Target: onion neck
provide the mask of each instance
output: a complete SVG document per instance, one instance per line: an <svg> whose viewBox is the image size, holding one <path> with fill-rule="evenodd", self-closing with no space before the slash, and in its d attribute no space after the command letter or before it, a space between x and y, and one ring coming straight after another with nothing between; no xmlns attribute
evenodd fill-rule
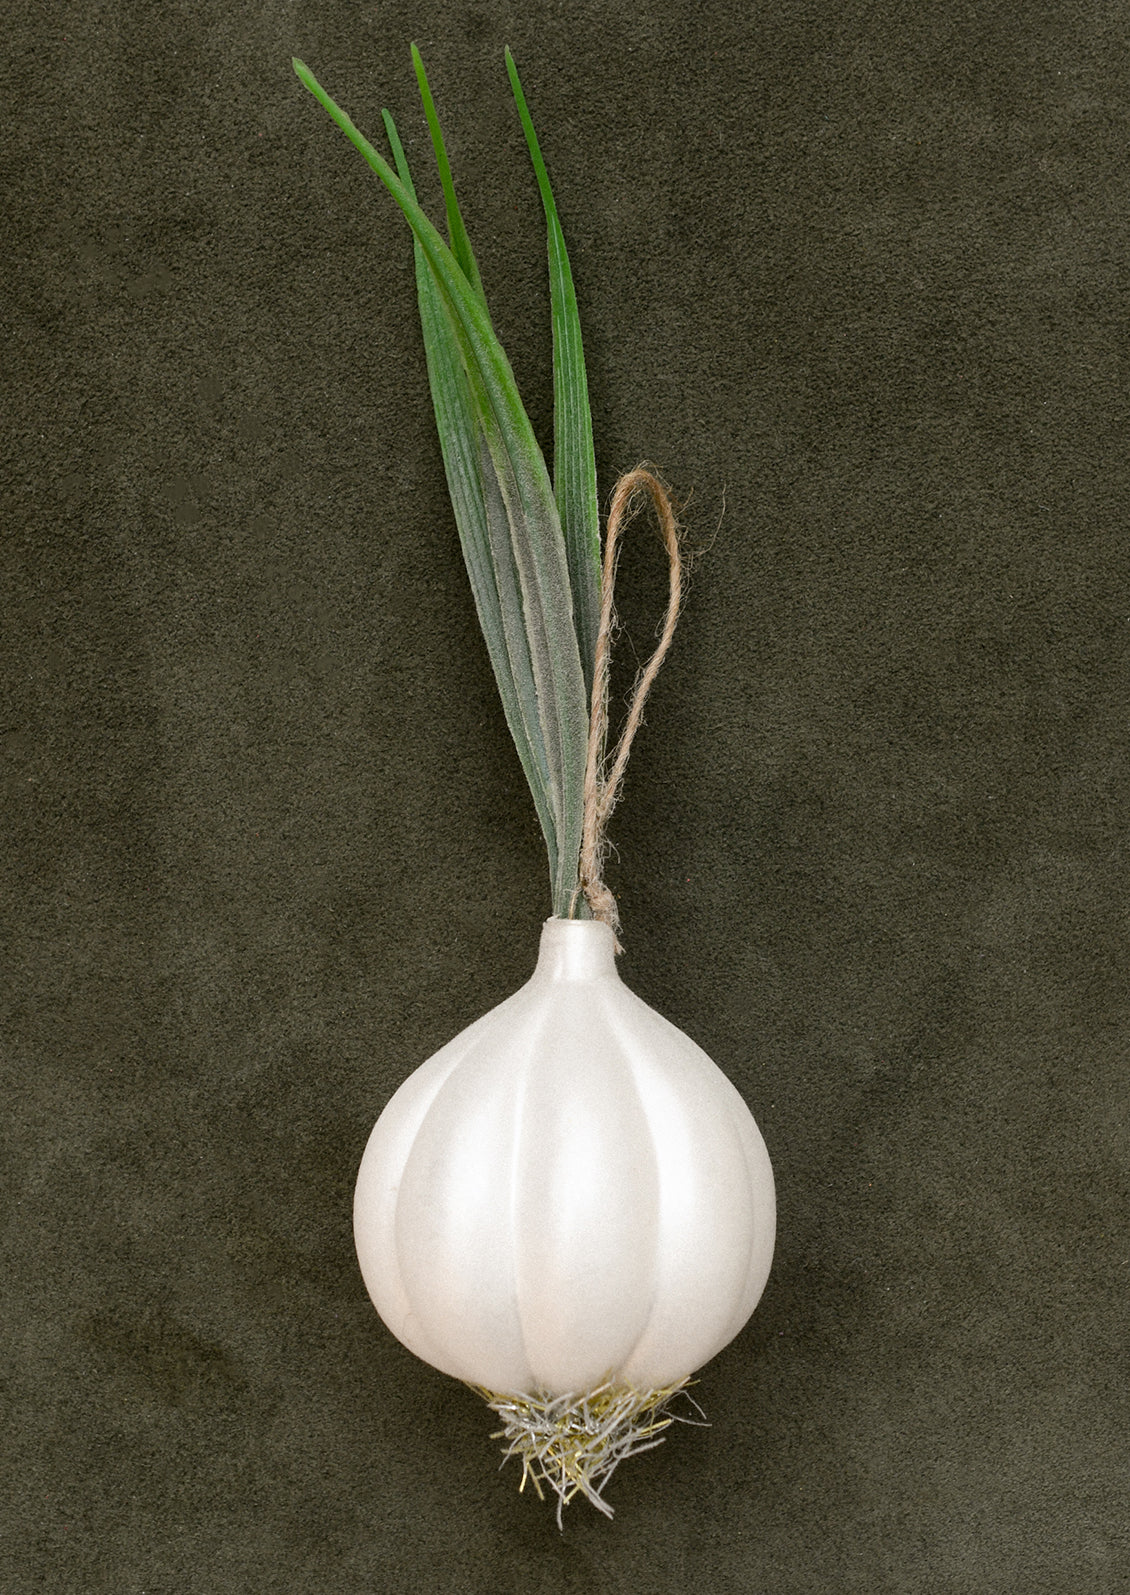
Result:
<svg viewBox="0 0 1130 1595"><path fill-rule="evenodd" d="M558 982L575 982L606 978L619 979L615 964L616 938L611 926L602 921L552 917L543 923L537 966L534 979Z"/></svg>

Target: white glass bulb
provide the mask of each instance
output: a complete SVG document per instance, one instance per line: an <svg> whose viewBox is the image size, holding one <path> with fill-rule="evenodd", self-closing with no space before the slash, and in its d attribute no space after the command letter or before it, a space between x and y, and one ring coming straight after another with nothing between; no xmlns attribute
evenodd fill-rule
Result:
<svg viewBox="0 0 1130 1595"><path fill-rule="evenodd" d="M660 1392L682 1381L730 1341L750 1316L765 1286L774 1248L775 1206L772 1170L762 1136L737 1090L698 1046L631 992L616 973L614 933L603 922L554 919L545 923L536 971L526 985L443 1047L398 1089L372 1131L360 1169L353 1211L357 1249L365 1284L383 1321L402 1342L425 1361L490 1393L552 1398L605 1388Z"/></svg>

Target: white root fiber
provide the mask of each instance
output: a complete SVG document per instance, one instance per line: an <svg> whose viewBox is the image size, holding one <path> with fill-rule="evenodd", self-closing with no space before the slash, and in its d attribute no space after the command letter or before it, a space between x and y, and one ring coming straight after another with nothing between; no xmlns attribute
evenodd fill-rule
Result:
<svg viewBox="0 0 1130 1595"><path fill-rule="evenodd" d="M490 1437L507 1442L502 1465L513 1456L522 1459L521 1492L529 1479L540 1500L544 1499L543 1484L557 1493L557 1525L561 1529L563 1508L580 1494L609 1519L614 1512L603 1496L604 1488L619 1462L662 1444L665 1430L675 1421L695 1423L695 1419L666 1410L674 1397L683 1393L702 1419L702 1411L687 1392L688 1378L659 1390L639 1390L608 1380L588 1392L552 1396L540 1394L500 1394L471 1385L505 1425Z"/></svg>

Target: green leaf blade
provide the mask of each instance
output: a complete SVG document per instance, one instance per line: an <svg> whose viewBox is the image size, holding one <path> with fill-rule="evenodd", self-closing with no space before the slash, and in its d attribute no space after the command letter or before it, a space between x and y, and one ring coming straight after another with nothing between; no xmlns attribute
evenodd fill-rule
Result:
<svg viewBox="0 0 1130 1595"><path fill-rule="evenodd" d="M484 304L451 250L421 210L410 190L318 83L303 63L294 61L296 74L363 156L405 214L445 312L467 380L470 401L491 461L505 512L519 595L519 614L507 613L508 595L499 587L498 596L506 633L512 638L520 622L527 638L530 681L516 683L523 701L528 701L531 682L545 756L547 798L556 840L556 861L551 854L554 914L569 916L575 895L583 813L583 793L588 731L588 702L573 616L573 601L565 544L553 488L505 354L494 333Z"/></svg>
<svg viewBox="0 0 1130 1595"><path fill-rule="evenodd" d="M535 803L547 849L552 886L556 884L558 850L547 765L524 629L514 625L517 583L507 533L500 536L499 523L503 513L491 462L482 445L481 431L460 355L459 344L439 291L418 241L414 245L418 302L432 398L449 491L476 608L508 725ZM413 198L415 192L403 147L390 113L381 112L399 177ZM500 560L507 561L501 574L497 567Z"/></svg>
<svg viewBox="0 0 1130 1595"><path fill-rule="evenodd" d="M412 58L442 186L451 248L467 279L486 309L486 301L477 265L456 196L452 174L440 125L421 56L414 42L411 47Z"/></svg>
<svg viewBox="0 0 1130 1595"><path fill-rule="evenodd" d="M554 399L554 488L565 538L579 644L587 691L590 695L601 604L601 567L599 514L592 421L577 299L563 233L547 171L510 48L505 53L509 78L531 157L546 218L553 345Z"/></svg>

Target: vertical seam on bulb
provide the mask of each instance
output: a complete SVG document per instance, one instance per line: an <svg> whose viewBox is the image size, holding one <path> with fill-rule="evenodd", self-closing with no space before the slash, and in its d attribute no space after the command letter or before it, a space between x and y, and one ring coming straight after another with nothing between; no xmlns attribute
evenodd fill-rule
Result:
<svg viewBox="0 0 1130 1595"><path fill-rule="evenodd" d="M407 1321L414 1325L421 1345L427 1347L430 1355L413 1348L414 1354L422 1356L434 1366L442 1366L440 1359L446 1358L446 1350L426 1328L407 1289L402 1253L400 1193L418 1149L421 1136L430 1117L458 1071L473 1051L476 1038L465 1032L448 1045L454 1052L449 1066L433 1093L416 1126L400 1176L393 1214L393 1249L400 1292L409 1309ZM455 1043L463 1040L465 1045L456 1048Z"/></svg>
<svg viewBox="0 0 1130 1595"><path fill-rule="evenodd" d="M524 1048L525 1058L517 1077L511 1150L508 1251L512 1261L513 1272L511 1284L518 1327L518 1336L525 1364L524 1386L533 1383L533 1369L523 1305L523 1282L521 1277L522 1237L520 1233L521 1177L524 1163L523 1150L530 1071L537 1066L539 1049L549 1022L545 1010L540 1006L535 1010Z"/></svg>
<svg viewBox="0 0 1130 1595"><path fill-rule="evenodd" d="M737 1299L730 1321L732 1327L730 1339L737 1334L751 1315L760 1298L760 1294L749 1309L744 1308L754 1270L758 1262L759 1217L762 1205L759 1201L754 1168L745 1136L737 1134L740 1150L745 1171L754 1231L751 1242L750 1253L740 1293ZM727 1080L748 1112L749 1110L744 1098L727 1076ZM761 1133L751 1113L750 1117L756 1134L760 1137ZM775 1195L774 1191L774 1231L775 1227Z"/></svg>
<svg viewBox="0 0 1130 1595"><path fill-rule="evenodd" d="M742 1133L727 1114L724 1125L732 1148L735 1144L745 1179L751 1217L750 1253L740 1284L735 1288L727 1311L716 1320L721 1338L712 1350L695 1365L701 1366L732 1340L750 1315L742 1310L752 1271L757 1233L755 1190L753 1171ZM644 1004L648 1012L660 1027L674 1031L682 1044L689 1043L701 1056L702 1060L738 1098L744 1112L749 1110L728 1077L690 1037L657 1011ZM638 1343L642 1344L646 1334L651 1330L655 1307L654 1297L647 1324ZM633 1077L638 1081L637 1064L632 1060ZM649 1129L653 1121L647 1113ZM683 1374L695 1371L687 1368Z"/></svg>
<svg viewBox="0 0 1130 1595"><path fill-rule="evenodd" d="M651 1284L650 1295L642 1326L623 1360L628 1362L649 1332L658 1302L660 1257L661 1249L659 1231L662 1214L662 1176L652 1119L647 1109L630 1030L617 1010L617 1004L605 998L604 1016L626 1062L637 1106L647 1128L647 1146L653 1180L655 1221L649 1272ZM643 1002L628 987L622 987L633 1001Z"/></svg>

